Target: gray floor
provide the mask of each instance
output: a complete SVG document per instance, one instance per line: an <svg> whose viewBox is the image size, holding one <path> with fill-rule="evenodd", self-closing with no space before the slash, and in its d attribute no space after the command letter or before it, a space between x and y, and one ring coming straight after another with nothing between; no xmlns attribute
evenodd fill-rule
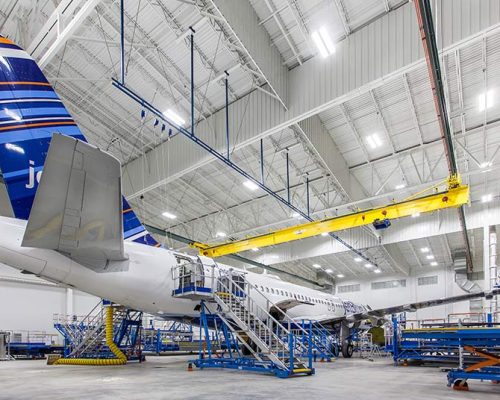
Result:
<svg viewBox="0 0 500 400"><path fill-rule="evenodd" d="M446 374L436 367L394 367L389 358L379 359L372 362L355 358L349 360L341 359L334 363L317 363L317 375L284 380L265 375L226 370L196 370L187 373L185 356L169 357L148 357L147 363L113 367L59 366L47 366L45 361L17 361L0 363L0 399L78 399L87 398L95 400L106 399L225 399L229 398L248 399L252 398L309 400L316 399L419 399L479 399L484 400L500 398L500 386L488 382L470 381L470 392L456 392L446 386Z"/></svg>

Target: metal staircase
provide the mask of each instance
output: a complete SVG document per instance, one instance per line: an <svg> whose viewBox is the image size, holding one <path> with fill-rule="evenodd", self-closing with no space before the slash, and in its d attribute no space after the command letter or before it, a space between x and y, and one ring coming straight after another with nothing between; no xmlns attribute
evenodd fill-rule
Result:
<svg viewBox="0 0 500 400"><path fill-rule="evenodd" d="M200 368L215 367L235 368L266 372L271 372L280 377L287 377L299 374L311 375L315 372L312 366L312 335L300 327L302 335L309 337L306 341L298 340L291 329L294 322L282 312L255 286L248 282L243 271L221 270L215 266L209 267L194 263L175 267L173 272L177 287L174 291L174 296L202 300L202 311L217 315L221 322L228 328L239 344L251 356L251 360L239 356L224 360L219 357L203 356L193 362ZM280 314L280 321L268 311L272 307ZM299 356L308 357L308 362L302 361Z"/></svg>
<svg viewBox="0 0 500 400"><path fill-rule="evenodd" d="M130 310L120 306L108 304L107 305L100 301L86 316L66 315L58 314L54 315L54 327L63 335L65 343L64 350L64 358L77 358L81 359L106 358L112 358L116 356L113 353L106 342L106 311L107 307L114 307L113 320L113 342L117 344L120 349L127 350L131 355L131 350L137 346L138 338L142 321L142 313Z"/></svg>
<svg viewBox="0 0 500 400"><path fill-rule="evenodd" d="M339 349L338 338L332 332L315 320L302 320L299 322L295 322L292 328L292 332L303 342L307 342L309 339L309 332L311 332L311 342L313 349L313 353L316 357L315 358L319 357L322 361L327 361L329 362L335 359L338 355ZM297 329L297 324L298 326L303 329ZM303 335L305 331L306 335Z"/></svg>

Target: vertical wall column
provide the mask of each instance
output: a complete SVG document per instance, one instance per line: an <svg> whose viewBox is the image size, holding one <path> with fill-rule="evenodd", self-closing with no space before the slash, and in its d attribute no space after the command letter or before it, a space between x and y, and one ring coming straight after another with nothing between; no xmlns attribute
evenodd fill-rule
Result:
<svg viewBox="0 0 500 400"><path fill-rule="evenodd" d="M497 238L496 227L494 226L485 225L483 228L483 260L484 282L483 286L485 291L493 290L499 283L497 263ZM485 300L485 313L491 313L494 318L498 319L497 313L498 311L498 304L497 296L489 300Z"/></svg>
<svg viewBox="0 0 500 400"><path fill-rule="evenodd" d="M496 226L490 226L489 231L489 284L487 288L489 290L493 290L498 284L497 255L497 241ZM489 300L489 311L492 315L494 319L496 319L498 310L498 296L494 296L493 298Z"/></svg>
<svg viewBox="0 0 500 400"><path fill-rule="evenodd" d="M66 291L66 314L69 315L73 315L74 313L74 293L72 288L67 288Z"/></svg>

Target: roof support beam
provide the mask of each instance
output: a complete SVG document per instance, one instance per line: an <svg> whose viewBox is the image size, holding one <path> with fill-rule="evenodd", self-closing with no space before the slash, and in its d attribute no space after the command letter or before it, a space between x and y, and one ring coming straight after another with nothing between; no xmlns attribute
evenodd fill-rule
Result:
<svg viewBox="0 0 500 400"><path fill-rule="evenodd" d="M351 200L356 200L362 198L363 194L359 186L352 181L349 169L343 157L339 151L335 143L328 132L324 127L319 117L315 115L304 120L295 125L305 139L331 175L337 185L340 192Z"/></svg>
<svg viewBox="0 0 500 400"><path fill-rule="evenodd" d="M39 67L43 70L57 53L66 43L68 39L72 36L94 9L101 0L69 0L61 2L54 12L49 18L28 48L27 52L36 58L41 57L38 61ZM51 43L50 42L55 36L55 40ZM65 20L71 18L69 21Z"/></svg>
<svg viewBox="0 0 500 400"><path fill-rule="evenodd" d="M283 65L283 61L279 52L275 47L271 46L271 40L267 32L259 23L258 17L250 2L229 0L210 0L219 15L225 20L228 27L239 40L241 48L244 48L249 56L258 68L258 72L264 76L270 88L270 92L274 94L284 108L288 106L288 69Z"/></svg>
<svg viewBox="0 0 500 400"><path fill-rule="evenodd" d="M230 109L230 131L239 133L232 138L231 148L238 149L332 107L369 91L404 73L425 65L413 6L409 2L349 36L349 44L345 41L339 43L335 56L324 59L317 56L288 72L289 78L289 108L285 111L280 103L263 93L255 91L232 103ZM124 192L127 197L136 197L194 169L214 160L182 139L175 138L168 143L161 144L154 150L124 166L124 174L127 178L124 183ZM453 53L456 48L468 46L485 36L500 31L500 15L498 1L486 0L478 3L478 23L463 25L463 30L450 29L469 12L466 2L442 2L443 54ZM220 151L225 148L224 124L226 112L222 109L198 124L197 130L199 137ZM167 152L171 154L170 169L159 172L147 166L155 164L156 159Z"/></svg>

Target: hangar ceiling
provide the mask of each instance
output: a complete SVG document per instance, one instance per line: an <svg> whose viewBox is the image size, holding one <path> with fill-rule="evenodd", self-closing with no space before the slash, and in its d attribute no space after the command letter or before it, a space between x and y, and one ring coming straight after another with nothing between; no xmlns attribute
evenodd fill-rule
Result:
<svg viewBox="0 0 500 400"><path fill-rule="evenodd" d="M346 204L362 209L402 199L446 178L447 170L427 72L419 46L407 50L419 58L410 60L404 46L417 36L412 2L394 0L250 0L247 20L255 20L252 41L245 37L244 22L237 25L226 0L143 0L125 1L126 83L161 110L173 109L187 122L190 118L190 69L189 26L195 28L195 101L197 130L221 149L224 145L222 127L217 119L225 104L224 71L228 71L232 146L230 159L254 176L260 176L260 138L264 138L265 182L275 192L284 193L286 185L286 153L290 160L292 203L304 210L306 202L305 178L311 180L311 211L316 219L347 212ZM39 60L57 40L61 40L59 50L51 55L43 70L92 144L114 153L123 162L125 193L145 223L209 244L221 240L217 233L224 232L228 238L242 238L300 222L289 209L261 191L247 190L240 175L206 156L179 135L171 139L154 124L154 116L141 117L141 109L111 86L111 77L119 77L120 2L113 0L92 1L64 0L59 3L78 10L93 6L68 37L49 40L33 54ZM472 12L468 0L453 1L454 13L445 13L452 7L451 0L441 0L436 24L446 93L460 171L466 184L471 185L471 206L480 205L483 194L495 194L491 207L498 206L499 181L500 55L500 9L496 1L485 1ZM11 0L0 3L0 31L27 49L54 30L48 24L56 11L56 1ZM354 247L362 249L386 273L429 267L417 252L425 238L380 245L381 233L366 228L341 233ZM368 270L347 251L316 257L304 256L282 263L278 247L268 252L248 252L244 255L306 277L316 275L315 263L348 277L366 275ZM450 248L460 241L454 232L441 235L430 244L440 268L450 264ZM319 27L326 25L338 51L328 59L321 59L310 36ZM326 136L339 155L334 161L322 146L311 142L308 130L313 128ZM370 37L385 39L388 47L363 48ZM329 82L330 88L317 87L314 99L306 85ZM184 249L182 244L160 238L167 246ZM60 19L63 29L72 22L71 15ZM330 71L340 71L337 81L328 80ZM368 138L375 134L382 145L373 145ZM161 216L165 210L177 216L174 220ZM476 268L481 269L482 254L475 259ZM478 235L475 228L470 232L474 240ZM362 89L353 89L361 81Z"/></svg>

